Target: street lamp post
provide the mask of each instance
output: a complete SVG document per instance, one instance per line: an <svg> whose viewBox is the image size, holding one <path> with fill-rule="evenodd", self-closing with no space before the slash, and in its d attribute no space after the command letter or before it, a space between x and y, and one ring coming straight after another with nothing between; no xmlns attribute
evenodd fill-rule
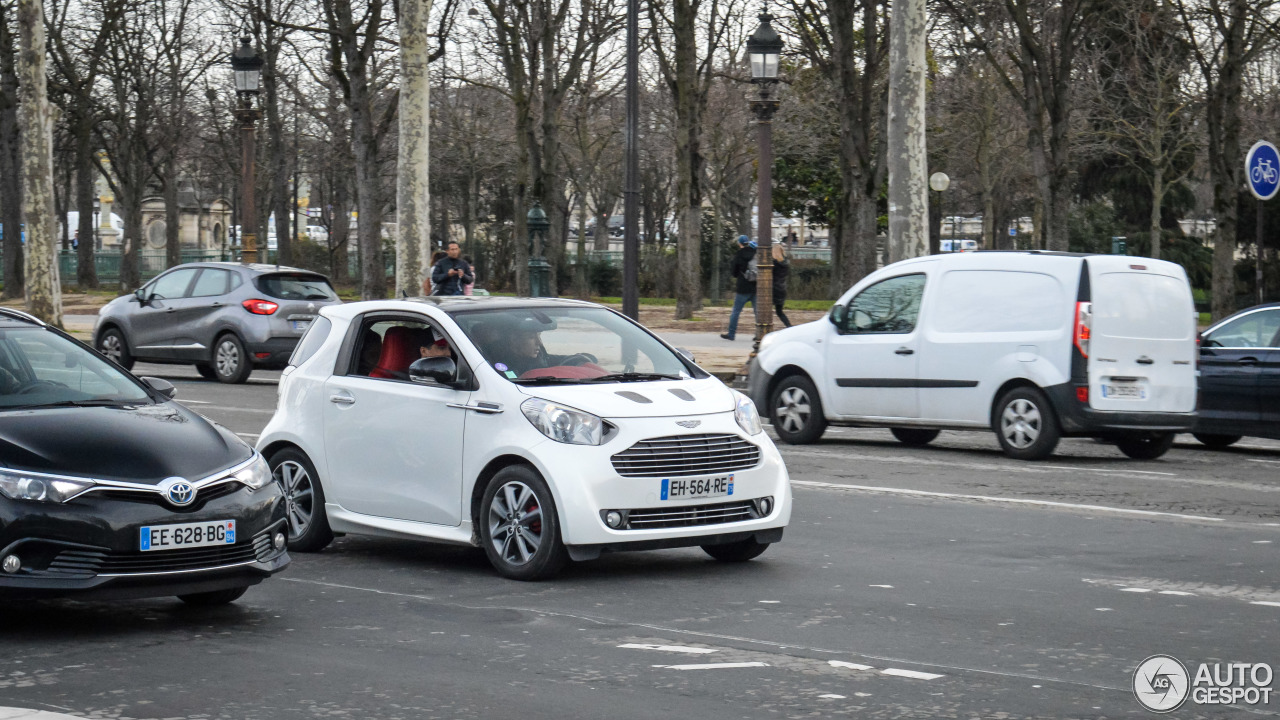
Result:
<svg viewBox="0 0 1280 720"><path fill-rule="evenodd" d="M772 300L773 292L771 247L772 243L772 165L773 159L771 129L772 119L780 105L773 93L778 80L779 64L783 41L771 25L772 16L766 11L759 15L760 24L747 41L746 46L753 81L759 88L758 97L750 102L757 121L759 153L757 215L757 288L754 302L757 328L752 351L752 358L758 351L762 338L772 330L773 313Z"/></svg>
<svg viewBox="0 0 1280 720"><path fill-rule="evenodd" d="M945 220L944 206L942 202L944 192L949 188L950 180L948 175L942 172L934 172L929 179L929 184L930 188L935 194L935 199L939 207L939 215ZM953 220L951 235L952 241L950 247L951 252L956 251L954 240L955 232L954 222ZM939 251L941 251L942 238L941 227L941 222L938 229L939 237Z"/></svg>
<svg viewBox="0 0 1280 720"><path fill-rule="evenodd" d="M530 281L530 297L553 297L549 287L550 265L544 255L547 234L550 224L546 214L539 202L535 201L534 205L528 212L526 218L529 237L529 256L528 269Z"/></svg>
<svg viewBox="0 0 1280 720"><path fill-rule="evenodd" d="M233 53L230 60L233 71L237 100L234 114L239 126L241 137L241 198L240 207L242 262L247 264L257 262L255 190L256 186L256 123L262 115L253 102L259 91L263 60L251 45L249 36L243 36L239 47Z"/></svg>

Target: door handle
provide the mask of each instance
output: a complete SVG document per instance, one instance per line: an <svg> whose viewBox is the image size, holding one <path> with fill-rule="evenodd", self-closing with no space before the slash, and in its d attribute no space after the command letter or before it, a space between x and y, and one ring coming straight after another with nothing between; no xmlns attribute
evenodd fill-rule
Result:
<svg viewBox="0 0 1280 720"><path fill-rule="evenodd" d="M486 402L481 402L476 405L472 405L453 403L447 404L447 407L473 411L483 414L500 414L504 411L501 404Z"/></svg>
<svg viewBox="0 0 1280 720"><path fill-rule="evenodd" d="M333 403L343 405L351 405L356 402L355 398L346 394L331 394L329 400Z"/></svg>
<svg viewBox="0 0 1280 720"><path fill-rule="evenodd" d="M1154 364L1154 360L1146 356L1141 356L1136 360L1137 364L1146 365L1150 365Z"/></svg>
<svg viewBox="0 0 1280 720"><path fill-rule="evenodd" d="M1258 364L1258 359L1251 356L1244 357L1240 358L1235 362L1239 365L1246 366L1252 366Z"/></svg>
<svg viewBox="0 0 1280 720"><path fill-rule="evenodd" d="M910 348L906 347L901 347L895 350L895 354L905 356L914 354L914 350Z"/></svg>

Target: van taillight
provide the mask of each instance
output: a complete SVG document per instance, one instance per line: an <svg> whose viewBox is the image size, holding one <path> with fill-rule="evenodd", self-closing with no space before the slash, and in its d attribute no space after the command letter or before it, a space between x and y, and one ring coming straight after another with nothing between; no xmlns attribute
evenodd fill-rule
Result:
<svg viewBox="0 0 1280 720"><path fill-rule="evenodd" d="M1088 359L1091 335L1091 325L1092 315L1090 302L1077 302L1074 329L1074 343L1084 357Z"/></svg>
<svg viewBox="0 0 1280 720"><path fill-rule="evenodd" d="M1076 388L1076 396L1078 401L1084 404L1088 404L1089 400L1089 390L1088 386L1080 386Z"/></svg>

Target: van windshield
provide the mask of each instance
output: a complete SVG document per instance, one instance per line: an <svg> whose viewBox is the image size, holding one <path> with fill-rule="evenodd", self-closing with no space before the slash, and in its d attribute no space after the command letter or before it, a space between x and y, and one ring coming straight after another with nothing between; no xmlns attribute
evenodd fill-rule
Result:
<svg viewBox="0 0 1280 720"><path fill-rule="evenodd" d="M1191 338L1195 332L1193 305L1186 282L1169 276L1136 272L1103 273L1097 280L1093 292L1092 309L1096 334L1108 337L1137 339L1182 340Z"/></svg>
<svg viewBox="0 0 1280 720"><path fill-rule="evenodd" d="M152 404L153 400L139 384L80 344L41 328L0 329L0 410L58 406L117 405Z"/></svg>
<svg viewBox="0 0 1280 720"><path fill-rule="evenodd" d="M545 307L541 308L514 308L455 312L454 319L492 367L504 378L522 384L551 383L629 382L672 379L677 380L693 377L689 367L665 345L624 318L604 308L580 307Z"/></svg>

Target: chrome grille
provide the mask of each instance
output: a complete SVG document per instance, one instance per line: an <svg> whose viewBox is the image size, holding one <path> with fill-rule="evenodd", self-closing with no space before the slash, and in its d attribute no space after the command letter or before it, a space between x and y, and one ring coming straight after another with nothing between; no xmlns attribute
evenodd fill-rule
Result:
<svg viewBox="0 0 1280 720"><path fill-rule="evenodd" d="M662 528L678 528L729 523L759 518L755 503L749 500L734 502L705 505L634 509L627 513L626 529L636 530Z"/></svg>
<svg viewBox="0 0 1280 720"><path fill-rule="evenodd" d="M759 463L761 454L759 447L736 435L722 434L696 434L661 437L643 440L624 451L613 456L612 461L615 470L624 477L669 477L717 474L752 468Z"/></svg>

